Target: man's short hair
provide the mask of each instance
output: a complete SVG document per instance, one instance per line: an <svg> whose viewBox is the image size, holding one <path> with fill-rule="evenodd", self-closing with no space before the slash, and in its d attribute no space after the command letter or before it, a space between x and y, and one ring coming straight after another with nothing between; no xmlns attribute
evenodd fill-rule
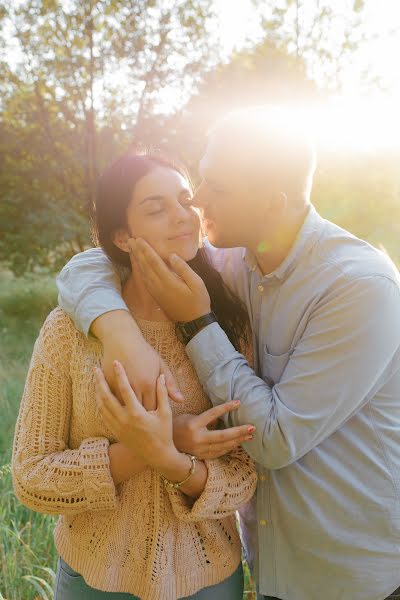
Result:
<svg viewBox="0 0 400 600"><path fill-rule="evenodd" d="M250 167L253 172L269 174L276 179L281 177L287 186L297 189L301 186L309 191L316 166L316 149L310 132L298 114L288 108L271 105L262 105L236 110L229 113L217 122L209 132L209 144L215 143L240 157L241 163Z"/></svg>

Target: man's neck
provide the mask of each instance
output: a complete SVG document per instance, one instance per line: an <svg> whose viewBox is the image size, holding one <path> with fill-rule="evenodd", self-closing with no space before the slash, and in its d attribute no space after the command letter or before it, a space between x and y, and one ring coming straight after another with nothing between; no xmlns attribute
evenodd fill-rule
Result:
<svg viewBox="0 0 400 600"><path fill-rule="evenodd" d="M281 223L273 232L269 231L260 233L256 238L258 241L248 246L255 256L260 269L263 275L267 275L275 271L288 255L304 222L310 206L308 204L299 210L294 212Z"/></svg>

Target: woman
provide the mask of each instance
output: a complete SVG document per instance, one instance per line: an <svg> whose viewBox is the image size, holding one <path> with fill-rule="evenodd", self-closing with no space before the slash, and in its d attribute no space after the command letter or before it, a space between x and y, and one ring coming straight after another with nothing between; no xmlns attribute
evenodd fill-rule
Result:
<svg viewBox="0 0 400 600"><path fill-rule="evenodd" d="M245 310L223 285L218 275L207 263L203 249L199 247L200 220L191 205L191 189L185 173L173 163L159 156L124 156L105 171L100 181L95 210L96 237L112 261L130 269L123 287L123 297L148 342L158 351L175 376L186 400L170 406L163 376L157 381L157 410L146 412L130 389L121 364L115 363L116 379L123 404L111 393L101 372L102 347L98 340L83 336L59 307L46 319L35 345L17 422L13 448L12 468L15 491L20 501L33 510L60 515L54 534L59 555L54 600L112 598L119 600L139 598L143 600L186 598L241 600L243 588L240 545L234 512L251 498L257 485L254 463L240 447L222 459L200 461L177 450L172 433L172 415L187 413L200 414L210 406L171 322L148 293L142 276L128 245L129 238L140 236L147 240L166 261L171 252L178 254L200 273L208 288L213 308L231 340L239 347L246 338L247 319ZM131 411L137 424L132 431L124 428L124 411Z"/></svg>

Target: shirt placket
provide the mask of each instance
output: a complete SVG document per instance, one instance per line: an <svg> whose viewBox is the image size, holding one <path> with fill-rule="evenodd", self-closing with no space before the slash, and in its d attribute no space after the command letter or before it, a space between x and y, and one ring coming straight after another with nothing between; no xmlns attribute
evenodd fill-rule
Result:
<svg viewBox="0 0 400 600"><path fill-rule="evenodd" d="M271 589L271 585L276 590L277 583L276 578L274 532L272 517L271 494L269 482L270 480L269 471L261 465L258 465L257 517L258 523L258 568L260 587L261 590ZM260 277L254 281L253 296L257 296L257 302L258 310L257 319L259 336L257 346L259 357L258 364L260 369L259 376L263 377L262 369L262 362L263 342L266 338L266 329L268 325L267 319L273 318L272 309L274 302L275 294L277 293L275 281Z"/></svg>

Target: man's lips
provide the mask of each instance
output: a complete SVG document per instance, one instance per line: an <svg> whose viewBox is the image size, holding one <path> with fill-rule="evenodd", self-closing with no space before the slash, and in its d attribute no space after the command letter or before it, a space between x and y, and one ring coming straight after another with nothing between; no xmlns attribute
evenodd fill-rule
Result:
<svg viewBox="0 0 400 600"><path fill-rule="evenodd" d="M203 221L205 228L208 229L213 226L215 224L213 220L208 218L204 218Z"/></svg>

